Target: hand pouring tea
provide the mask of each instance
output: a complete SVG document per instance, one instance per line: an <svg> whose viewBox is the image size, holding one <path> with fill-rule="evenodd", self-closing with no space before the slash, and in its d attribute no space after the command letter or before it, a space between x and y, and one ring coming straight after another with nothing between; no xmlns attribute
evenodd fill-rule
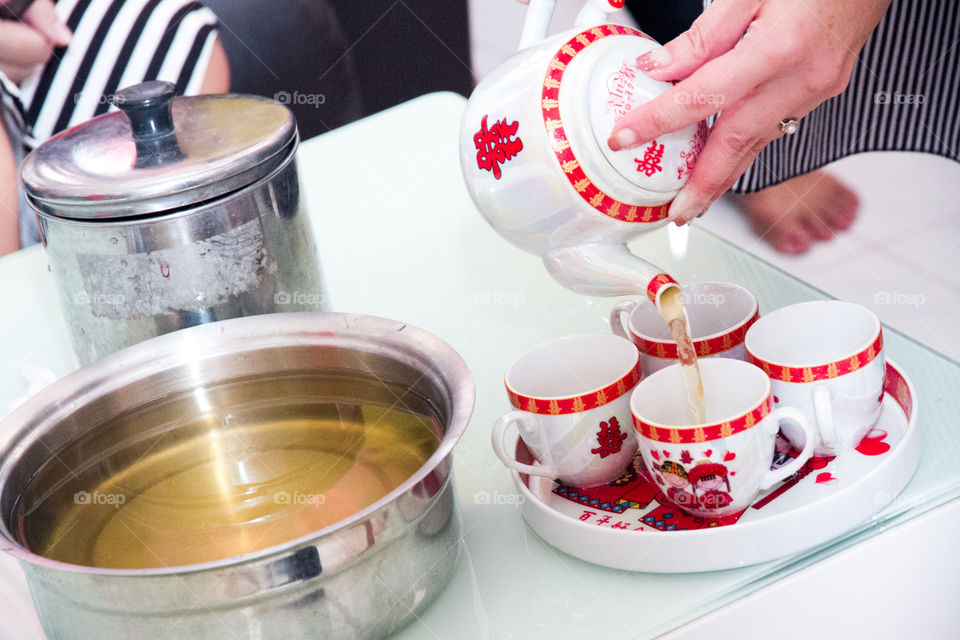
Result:
<svg viewBox="0 0 960 640"><path fill-rule="evenodd" d="M691 404L701 417L702 388L696 380L696 359L677 283L658 268L633 254L626 243L635 236L666 224L669 204L686 182L706 138L707 128L704 121L657 138L642 148L614 151L605 144L616 120L636 106L669 90L672 84L651 79L636 66L636 58L657 46L656 42L636 29L605 23L608 14L623 7L617 0L592 0L585 5L574 28L545 40L554 0L531 0L521 41L521 50L486 76L473 92L464 114L460 134L461 163L468 189L482 214L500 235L521 248L541 256L550 274L566 287L582 294L608 296L646 293L664 316L683 351Z"/></svg>

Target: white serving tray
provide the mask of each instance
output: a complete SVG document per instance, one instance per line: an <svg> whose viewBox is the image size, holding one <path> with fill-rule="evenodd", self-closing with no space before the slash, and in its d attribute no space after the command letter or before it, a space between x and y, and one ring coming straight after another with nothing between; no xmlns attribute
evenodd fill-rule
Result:
<svg viewBox="0 0 960 640"><path fill-rule="evenodd" d="M917 397L908 377L889 360L881 415L875 427L858 449L829 459L813 459L801 472L761 495L739 518L724 522L687 516L670 505L660 505L655 498L656 490L635 474L599 490L567 489L546 478L513 472L514 483L524 498L520 509L529 526L548 543L583 560L623 570L680 573L726 569L760 563L814 547L854 528L888 505L902 491L919 465L922 446L917 424ZM535 462L521 439L517 441L517 458L524 463Z"/></svg>

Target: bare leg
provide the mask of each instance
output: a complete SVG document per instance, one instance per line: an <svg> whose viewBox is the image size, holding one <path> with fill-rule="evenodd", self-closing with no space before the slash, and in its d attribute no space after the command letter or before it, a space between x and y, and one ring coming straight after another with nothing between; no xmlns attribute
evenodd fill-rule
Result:
<svg viewBox="0 0 960 640"><path fill-rule="evenodd" d="M752 194L731 194L732 200L749 221L755 233L780 252L791 254L804 254L815 242L829 240L839 231L849 228L856 217L859 205L858 197L841 182L823 170L800 176Z"/></svg>

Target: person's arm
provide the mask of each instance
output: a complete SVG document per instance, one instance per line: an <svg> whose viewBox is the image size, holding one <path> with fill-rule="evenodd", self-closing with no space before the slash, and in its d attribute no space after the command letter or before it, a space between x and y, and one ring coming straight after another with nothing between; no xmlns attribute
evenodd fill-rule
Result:
<svg viewBox="0 0 960 640"><path fill-rule="evenodd" d="M716 0L686 32L663 47L639 58L637 64L654 79L679 82L670 91L628 113L616 123L608 144L614 150L644 145L660 135L682 128L722 110L686 186L670 206L670 217L680 225L702 213L740 177L767 143L781 136L780 121L801 118L820 103L845 89L859 52L888 7L891 0Z"/></svg>
<svg viewBox="0 0 960 640"><path fill-rule="evenodd" d="M229 91L230 85L230 77L229 66L226 54L223 48L219 36L214 43L210 58L200 90L200 94L206 94L225 93Z"/></svg>
<svg viewBox="0 0 960 640"><path fill-rule="evenodd" d="M5 126L0 118L0 257L7 254L20 249L19 218L17 184L15 160L13 150Z"/></svg>

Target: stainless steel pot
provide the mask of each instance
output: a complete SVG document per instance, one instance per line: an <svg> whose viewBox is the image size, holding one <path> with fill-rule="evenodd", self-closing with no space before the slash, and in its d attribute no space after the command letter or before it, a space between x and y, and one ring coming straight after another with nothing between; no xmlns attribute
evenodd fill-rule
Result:
<svg viewBox="0 0 960 640"><path fill-rule="evenodd" d="M44 629L51 639L118 638L369 638L389 633L416 615L444 586L458 558L461 532L451 474L453 448L466 428L474 400L473 383L464 361L448 346L430 334L399 322L374 317L327 313L291 313L230 320L187 329L133 346L74 372L27 401L0 425L0 549L17 557L24 570ZM199 411L214 395L208 391L233 380L253 381L241 402L257 402L257 395L276 394L277 407L304 402L303 384L255 384L281 376L292 382L301 374L320 378L309 398L344 397L382 403L402 401L434 414L443 431L438 449L412 477L373 505L327 528L261 551L208 563L146 570L101 569L57 562L34 553L24 541L33 536L20 517L26 500L49 500L122 469L142 453L180 435L175 428L158 432L149 412L128 420L119 419L169 396L192 399ZM47 486L29 488L39 478L50 478Z"/></svg>
<svg viewBox="0 0 960 640"><path fill-rule="evenodd" d="M252 96L220 95L174 98L175 86L155 80L120 91L114 99L124 112L112 112L73 128L39 146L24 160L20 175L29 203L37 212L40 230L78 357L83 364L132 344L170 331L207 322L272 312L326 310L328 306L314 241L299 187L295 158L299 138L293 116L287 108L269 100Z"/></svg>

